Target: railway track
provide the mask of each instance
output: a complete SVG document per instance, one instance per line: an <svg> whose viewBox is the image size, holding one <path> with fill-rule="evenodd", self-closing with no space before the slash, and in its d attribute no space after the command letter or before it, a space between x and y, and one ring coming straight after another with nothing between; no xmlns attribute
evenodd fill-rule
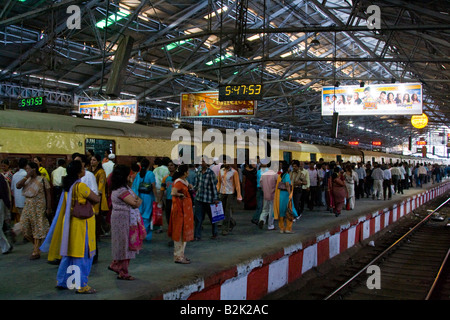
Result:
<svg viewBox="0 0 450 320"><path fill-rule="evenodd" d="M450 198L448 196L438 198L417 209L408 217L404 217L393 227L375 240L376 246L366 245L340 264L334 263L322 269L318 268L314 271L315 275L307 281L303 280L292 284L267 297L267 299L286 300L337 300L422 300L427 299L450 300L450 277L449 266L450 228L449 224L450 210ZM447 256L447 264L442 263ZM438 273L440 277L436 280Z"/></svg>

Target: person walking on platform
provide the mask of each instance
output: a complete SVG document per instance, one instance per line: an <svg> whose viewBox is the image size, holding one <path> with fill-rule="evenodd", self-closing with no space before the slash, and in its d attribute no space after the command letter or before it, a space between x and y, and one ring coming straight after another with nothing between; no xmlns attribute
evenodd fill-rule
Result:
<svg viewBox="0 0 450 320"><path fill-rule="evenodd" d="M139 250L134 251L130 249L130 228L132 219L140 219L138 209L143 201L131 190L127 183L130 170L127 166L122 165L118 165L113 169L112 178L112 191L111 198L112 202L111 227L111 248L113 261L108 268L118 274L118 279L123 280L134 280L135 278L128 274L128 270L130 259L134 259ZM140 222L136 221L133 223L137 224ZM132 215L136 213L136 218Z"/></svg>
<svg viewBox="0 0 450 320"><path fill-rule="evenodd" d="M164 201L164 210L167 224L169 224L170 219L170 215L172 207L172 197L171 192L173 184L173 176L177 168L177 166L174 162L170 160L167 165L169 172L169 174L164 177L163 178L161 182L160 192L159 197L159 204L163 204Z"/></svg>
<svg viewBox="0 0 450 320"><path fill-rule="evenodd" d="M372 198L374 201L376 197L380 201L383 195L383 184L384 176L383 171L378 163L374 163L374 168L371 174L371 176L373 180L373 191Z"/></svg>
<svg viewBox="0 0 450 320"><path fill-rule="evenodd" d="M424 187L425 182L426 184L427 174L427 170L423 163L420 163L419 167L418 168L418 179L419 185L418 183L417 187Z"/></svg>
<svg viewBox="0 0 450 320"><path fill-rule="evenodd" d="M26 197L22 194L22 190L17 188L17 183L21 180L26 177L27 173L25 169L28 162L25 158L20 158L18 162L19 170L13 176L11 183L11 190L14 200L15 210L16 210L14 219L10 219L16 223L20 222L20 217L22 213L25 202Z"/></svg>
<svg viewBox="0 0 450 320"><path fill-rule="evenodd" d="M172 189L172 207L171 216L168 229L168 236L171 237L174 242L174 263L188 264L192 261L185 257L185 252L186 242L194 240L194 219L192 202L189 190L189 183L187 182L188 170L188 165L182 165L179 166L173 176L174 182Z"/></svg>
<svg viewBox="0 0 450 320"><path fill-rule="evenodd" d="M63 179L63 185L64 195L60 199L55 217L47 236L41 247L41 251L48 252L48 260L51 261L61 259L57 274L57 288L62 289L71 289L71 280L73 277L73 266L76 266L80 276L79 283L75 282L76 293L87 294L91 294L96 292L93 288L88 285L88 279L96 250L95 215L86 219L81 219L73 216L73 203L76 201L81 204L89 203L94 204L100 202L100 197L93 192L87 185L81 182L81 178L85 175L85 169L80 161L71 161L67 167L67 174Z"/></svg>
<svg viewBox="0 0 450 320"><path fill-rule="evenodd" d="M302 169L298 160L292 160L292 170L290 173L290 178L293 189L293 201L298 215L301 216L303 212L302 200L303 190L303 186L307 184L307 177L303 171L307 171Z"/></svg>
<svg viewBox="0 0 450 320"><path fill-rule="evenodd" d="M3 175L0 174L0 226L3 226L3 223L8 219L9 211L11 207L10 189L7 182ZM0 248L3 254L11 253L13 247L8 241L3 231L3 228L0 228Z"/></svg>
<svg viewBox="0 0 450 320"><path fill-rule="evenodd" d="M258 225L262 230L267 219L267 230L274 230L274 200L276 188L278 177L277 173L270 169L270 162L267 166L267 168L261 176L260 184L263 192L263 206ZM266 166L263 163L262 166Z"/></svg>
<svg viewBox="0 0 450 320"><path fill-rule="evenodd" d="M331 184L333 200L333 211L336 217L340 215L345 203L345 199L347 198L347 189L345 183L345 179L343 171L338 171L341 169L338 167L336 167L331 177Z"/></svg>
<svg viewBox="0 0 450 320"><path fill-rule="evenodd" d="M228 158L226 162L219 172L218 180L217 189L219 193L219 199L222 203L224 211L225 218L222 224L222 235L226 235L232 231L236 224L236 223L233 217L234 209L234 205L236 201L241 202L242 200L241 190L238 172L230 166L231 159Z"/></svg>
<svg viewBox="0 0 450 320"><path fill-rule="evenodd" d="M37 156L33 158L33 162L37 164L39 169L38 170L41 176L47 179L48 182L50 182L50 177L47 170L42 166L42 157L38 156Z"/></svg>
<svg viewBox="0 0 450 320"><path fill-rule="evenodd" d="M212 223L211 204L219 204L219 198L216 187L217 185L217 178L215 174L208 166L205 157L203 157L200 169L196 172L196 183L193 190L196 190L194 220L194 239L201 240L202 226L205 216L205 212L208 216L212 225L212 234L211 239L217 239L218 230L217 223Z"/></svg>
<svg viewBox="0 0 450 320"><path fill-rule="evenodd" d="M67 176L66 167L65 169L66 161L63 159L58 159L58 168L54 170L51 172L51 176L53 188L53 208L56 213L56 206L62 193L62 179L66 174Z"/></svg>
<svg viewBox="0 0 450 320"><path fill-rule="evenodd" d="M356 199L363 198L364 198L364 191L366 175L366 171L364 167L362 162L357 163L357 167L356 172L358 176L358 180L357 187L355 191L355 193Z"/></svg>
<svg viewBox="0 0 450 320"><path fill-rule="evenodd" d="M357 176L353 170L350 164L349 164L347 165L346 165L344 174L346 189L347 187L347 210L353 210L355 205L355 186L357 183Z"/></svg>
<svg viewBox="0 0 450 320"><path fill-rule="evenodd" d="M257 171L256 182L256 209L254 214L251 220L251 222L257 225L258 225L260 217L262 212L264 199L263 190L261 186L261 178L262 174L263 174L269 170L269 169L266 164L260 163L260 166Z"/></svg>
<svg viewBox="0 0 450 320"><path fill-rule="evenodd" d="M392 177L391 172L388 167L389 166L384 165L383 170L383 188L384 200L386 200L386 196L388 195L388 200L391 200L392 194L391 186L392 182Z"/></svg>
<svg viewBox="0 0 450 320"><path fill-rule="evenodd" d="M26 199L22 213L20 223L25 238L34 245L33 251L30 257L31 260L40 259L40 252L39 248L49 229L49 223L47 218L51 213L51 202L50 185L47 179L46 179L40 175L38 164L33 162L29 162L26 167L27 175L17 183L16 187L21 190Z"/></svg>
<svg viewBox="0 0 450 320"><path fill-rule="evenodd" d="M288 170L289 170L289 164L283 160L282 165L282 173L278 176L276 186L274 198L274 219L279 221L278 222L280 233L286 233L290 234L295 232L292 231L293 220L298 217L297 213L293 204L292 197L292 190L290 178Z"/></svg>
<svg viewBox="0 0 450 320"><path fill-rule="evenodd" d="M140 172L136 176L133 182L132 187L133 192L142 200L142 204L139 208L139 210L143 219L145 227L147 234L145 241L151 241L152 237L152 232L153 228L152 221L152 217L153 203L156 199L157 193L155 183L156 181L153 172L149 170L150 162L147 158L143 158L141 162L141 168Z"/></svg>

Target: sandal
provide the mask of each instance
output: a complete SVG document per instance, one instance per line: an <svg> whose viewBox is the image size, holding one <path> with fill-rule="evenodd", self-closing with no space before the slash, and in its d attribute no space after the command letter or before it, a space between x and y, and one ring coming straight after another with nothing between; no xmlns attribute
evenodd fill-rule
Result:
<svg viewBox="0 0 450 320"><path fill-rule="evenodd" d="M33 260L40 259L40 254L31 254L30 258L29 259L29 260Z"/></svg>
<svg viewBox="0 0 450 320"><path fill-rule="evenodd" d="M118 274L120 273L109 266L107 267L109 271L110 270L116 273L117 274Z"/></svg>
<svg viewBox="0 0 450 320"><path fill-rule="evenodd" d="M82 288L77 290L76 291L77 294L92 294L96 293L96 290L89 286L86 286Z"/></svg>
<svg viewBox="0 0 450 320"><path fill-rule="evenodd" d="M135 280L135 279L134 277L130 275L126 276L119 276L121 275L117 276L117 279L122 280Z"/></svg>
<svg viewBox="0 0 450 320"><path fill-rule="evenodd" d="M185 258L181 258L183 259L177 259L174 261L175 263L184 264L189 264L191 263L190 260L189 260Z"/></svg>

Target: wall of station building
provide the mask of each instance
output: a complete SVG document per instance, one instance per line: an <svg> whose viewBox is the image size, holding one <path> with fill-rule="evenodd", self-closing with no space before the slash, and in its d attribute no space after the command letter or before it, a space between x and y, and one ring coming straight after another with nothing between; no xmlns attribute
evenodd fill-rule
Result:
<svg viewBox="0 0 450 320"><path fill-rule="evenodd" d="M427 202L450 191L450 182L446 182L421 193L407 198L381 210L364 215L308 240L282 249L277 252L267 256L256 258L227 270L223 270L205 279L200 279L196 282L163 294L159 299L170 300L186 299L191 300L252 300L261 299L266 295L298 279L306 272L345 251L358 243L367 239Z"/></svg>

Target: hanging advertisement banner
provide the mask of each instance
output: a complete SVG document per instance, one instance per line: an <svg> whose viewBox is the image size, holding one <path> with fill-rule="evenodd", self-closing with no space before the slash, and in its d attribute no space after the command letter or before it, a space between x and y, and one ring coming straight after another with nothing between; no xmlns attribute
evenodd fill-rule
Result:
<svg viewBox="0 0 450 320"><path fill-rule="evenodd" d="M243 117L241 116L250 117L255 116L256 112L256 101L252 100L242 101L219 101L219 91L203 91L205 92L183 93L181 95L181 117L189 118L194 117L198 118L209 117Z"/></svg>
<svg viewBox="0 0 450 320"><path fill-rule="evenodd" d="M84 101L79 103L79 108L78 112L84 115L89 116L93 119L113 121L129 123L133 123L136 122L137 118L138 105L137 100L111 100L109 101Z"/></svg>
<svg viewBox="0 0 450 320"><path fill-rule="evenodd" d="M391 115L409 115L422 114L422 83L394 83L392 84L372 84L368 86L362 87L358 85L352 86L341 86L337 87L331 86L322 88L322 116L332 116L333 112L337 112L341 116Z"/></svg>

